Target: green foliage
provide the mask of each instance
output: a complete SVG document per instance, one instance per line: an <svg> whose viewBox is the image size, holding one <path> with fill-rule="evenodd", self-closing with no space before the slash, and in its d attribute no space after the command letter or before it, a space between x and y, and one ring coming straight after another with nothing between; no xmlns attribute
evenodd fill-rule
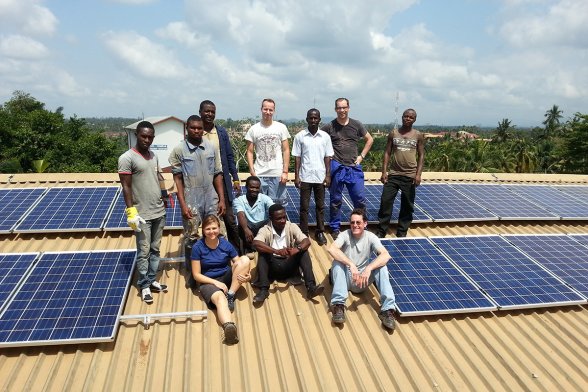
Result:
<svg viewBox="0 0 588 392"><path fill-rule="evenodd" d="M116 172L118 156L126 149L125 140L108 138L101 132L93 132L87 126L85 120L74 117L67 120L63 116L61 108L54 112L44 109L44 104L24 92L16 91L11 99L0 108L0 157L2 161L12 162L0 166L0 172L41 172L45 170L52 172Z"/></svg>

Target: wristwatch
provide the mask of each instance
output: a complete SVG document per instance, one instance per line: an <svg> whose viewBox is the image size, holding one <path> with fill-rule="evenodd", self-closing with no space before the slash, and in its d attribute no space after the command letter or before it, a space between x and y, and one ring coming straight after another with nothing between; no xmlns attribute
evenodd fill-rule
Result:
<svg viewBox="0 0 588 392"><path fill-rule="evenodd" d="M299 249L297 250L302 251L302 248L299 243L297 246L296 244L296 249Z"/></svg>

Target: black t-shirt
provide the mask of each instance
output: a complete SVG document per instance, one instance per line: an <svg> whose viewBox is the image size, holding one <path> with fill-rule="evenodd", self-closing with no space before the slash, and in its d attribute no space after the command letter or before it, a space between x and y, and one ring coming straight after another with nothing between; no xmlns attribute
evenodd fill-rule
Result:
<svg viewBox="0 0 588 392"><path fill-rule="evenodd" d="M336 119L323 126L322 130L330 135L334 152L334 159L340 163L349 166L353 166L358 155L358 141L366 135L367 131L361 122L350 118L348 124L344 126L338 123Z"/></svg>

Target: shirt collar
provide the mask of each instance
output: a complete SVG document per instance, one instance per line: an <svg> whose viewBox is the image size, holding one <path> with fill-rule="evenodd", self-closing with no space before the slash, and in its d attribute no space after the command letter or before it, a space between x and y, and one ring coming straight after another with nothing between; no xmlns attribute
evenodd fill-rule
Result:
<svg viewBox="0 0 588 392"><path fill-rule="evenodd" d="M200 141L202 142L197 146L192 144L186 139L185 141L187 145L190 150L200 149L205 150L204 144L204 140Z"/></svg>

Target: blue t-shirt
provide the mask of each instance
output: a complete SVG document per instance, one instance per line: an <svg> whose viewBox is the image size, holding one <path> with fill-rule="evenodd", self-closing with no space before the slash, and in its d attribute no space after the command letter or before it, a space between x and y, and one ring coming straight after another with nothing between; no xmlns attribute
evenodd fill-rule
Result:
<svg viewBox="0 0 588 392"><path fill-rule="evenodd" d="M200 261L201 269L201 273L206 276L212 278L222 277L229 270L231 260L238 255L236 249L223 237L219 237L219 244L216 249L209 248L206 244L204 238L200 239L192 248L191 259Z"/></svg>

